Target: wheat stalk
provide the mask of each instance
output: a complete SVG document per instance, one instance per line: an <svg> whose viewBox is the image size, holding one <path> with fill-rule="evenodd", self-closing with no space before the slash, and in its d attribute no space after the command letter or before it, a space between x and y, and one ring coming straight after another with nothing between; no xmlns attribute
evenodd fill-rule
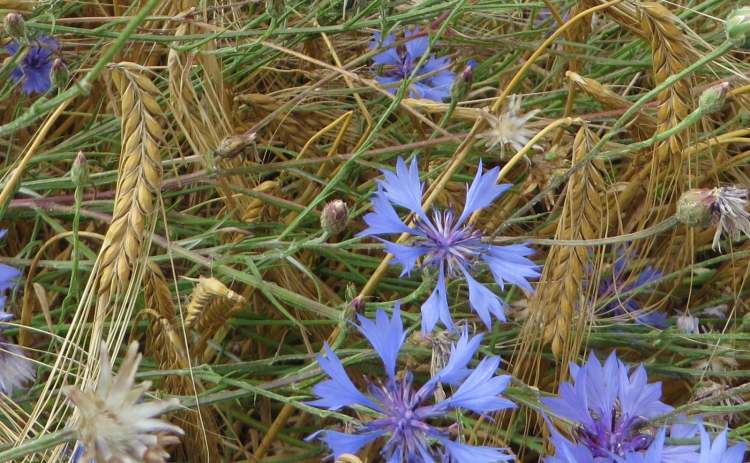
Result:
<svg viewBox="0 0 750 463"><path fill-rule="evenodd" d="M113 75L121 91L121 107L122 111L121 132L122 144L112 222L106 234L100 255L100 265L97 284L98 307L105 307L117 294L124 294L135 268L147 253L146 231L148 225L153 223L157 195L159 195L162 175L160 148L162 133L160 121L162 112L156 100L158 90L138 65L131 63L119 63Z"/></svg>

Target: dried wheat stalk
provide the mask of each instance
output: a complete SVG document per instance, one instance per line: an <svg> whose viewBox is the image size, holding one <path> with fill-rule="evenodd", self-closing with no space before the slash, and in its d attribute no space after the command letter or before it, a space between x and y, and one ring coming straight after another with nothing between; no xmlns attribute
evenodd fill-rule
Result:
<svg viewBox="0 0 750 463"><path fill-rule="evenodd" d="M156 202L160 191L162 172L160 150L162 131L160 119L164 116L156 100L159 91L137 64L123 62L116 66L113 75L121 93L121 107L122 111L121 132L122 143L112 221L105 237L100 257L100 265L98 277L98 307L105 307L116 296L125 293L134 269L142 260L147 253L145 238L148 224L153 222Z"/></svg>
<svg viewBox="0 0 750 463"><path fill-rule="evenodd" d="M533 314L540 314L542 318L544 340L551 343L552 350L557 358L567 358L570 354L574 356L582 337L572 335L578 331L575 327L585 327L587 320L586 313L583 309L586 291L584 276L591 272L590 264L591 258L589 248L582 247L553 246L550 251L538 289L531 302L531 310ZM606 216L606 185L603 173L605 169L601 161L592 161L574 174L569 181L555 237L559 239L585 240L602 237L605 233L607 221ZM580 162L594 144L598 141L596 135L583 126L576 135L573 145L573 162ZM579 322L575 323L577 310L580 315Z"/></svg>

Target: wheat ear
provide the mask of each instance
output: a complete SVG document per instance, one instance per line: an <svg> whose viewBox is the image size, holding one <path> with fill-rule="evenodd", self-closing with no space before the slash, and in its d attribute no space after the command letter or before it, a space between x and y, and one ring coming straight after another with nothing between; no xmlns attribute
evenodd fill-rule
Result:
<svg viewBox="0 0 750 463"><path fill-rule="evenodd" d="M621 110L626 110L630 108L632 104L629 100L617 93L611 90L596 80L582 76L569 70L566 75L570 81L574 83L578 88L596 100L603 106L608 109ZM633 125L638 128L637 133L638 138L644 139L652 135L656 129L656 121L654 117L649 114L640 111L637 116L633 119Z"/></svg>
<svg viewBox="0 0 750 463"><path fill-rule="evenodd" d="M214 278L201 277L198 283L193 289L186 313L185 324L186 329L195 331L200 336L200 340L192 349L191 354L195 356L201 351L206 341L212 337L236 311L240 307L245 303L245 298L231 290L218 280Z"/></svg>
<svg viewBox="0 0 750 463"><path fill-rule="evenodd" d="M122 111L121 132L122 143L112 221L105 237L100 257L100 267L98 277L98 307L105 307L117 294L124 294L134 269L147 253L147 242L145 238L148 224L152 223L155 211L156 198L160 191L162 172L159 144L162 138L161 118L162 112L156 99L159 91L138 65L131 63L118 63L113 74L121 93L121 107Z"/></svg>
<svg viewBox="0 0 750 463"><path fill-rule="evenodd" d="M551 343L552 351L557 358L565 358L570 355L574 355L582 338L572 334L581 331L574 329L576 313L580 314L579 323L585 327L587 321L586 312L583 308L587 289L585 285L584 275L591 273L591 258L589 249L585 247L552 246L538 290L532 300L531 311L542 315L544 341ZM606 185L603 174L605 170L600 161L591 161L570 178L556 232L556 238L583 240L602 237L606 228ZM586 126L579 128L573 143L573 163L580 162L598 139Z"/></svg>

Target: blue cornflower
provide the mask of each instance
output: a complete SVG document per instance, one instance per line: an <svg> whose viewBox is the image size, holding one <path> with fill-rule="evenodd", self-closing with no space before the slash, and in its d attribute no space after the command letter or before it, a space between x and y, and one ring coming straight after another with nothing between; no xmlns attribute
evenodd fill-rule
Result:
<svg viewBox="0 0 750 463"><path fill-rule="evenodd" d="M571 362L569 371L574 384L566 382L560 385L558 398L543 398L542 402L556 415L575 424L573 435L575 444L566 440L555 430L553 434L557 456L547 459L548 463L566 462L566 454L588 455L596 462L612 462L634 453L645 452L653 442L653 434L649 432L649 422L654 418L669 412L674 408L660 401L661 383L648 383L645 369L642 364L631 373L626 365L619 360L613 351L603 366L592 352L585 365L581 367ZM664 448L661 452L670 458L662 457L665 462L688 462L695 454L695 446L676 446ZM671 427L671 437L676 438L690 437L690 425L676 425Z"/></svg>
<svg viewBox="0 0 750 463"><path fill-rule="evenodd" d="M22 350L16 345L6 340L2 332L9 327L3 325L13 319L13 315L4 311L6 299L5 292L14 287L20 275L18 269L0 263L0 390L3 394L10 395L14 389L19 388L34 377L34 371L32 363L25 357ZM7 230L0 230L0 238L5 236Z"/></svg>
<svg viewBox="0 0 750 463"><path fill-rule="evenodd" d="M473 369L467 367L482 339L481 334L470 338L465 330L452 349L446 366L417 390L411 372L396 376L397 357L406 336L397 306L390 321L383 310L378 310L374 321L360 316L358 329L368 340L382 360L387 378L384 382L370 382L367 395L355 387L337 356L326 343L324 347L326 356L317 356L318 364L330 378L316 385L312 391L320 398L309 403L317 407L336 410L346 407L362 406L376 416L371 422L359 423L353 434L324 430L309 437L324 441L336 458L345 453L356 454L363 445L382 437L386 438L381 453L386 462L427 462L440 461L458 463L476 463L506 461L513 459L503 449L463 444L453 441L447 429L436 426L434 422L462 409L484 414L514 407L513 403L500 395L505 390L511 379L508 375L494 376L500 362L499 356L486 357ZM439 383L456 387L451 396L441 401L435 401L434 392Z"/></svg>
<svg viewBox="0 0 750 463"><path fill-rule="evenodd" d="M701 440L700 455L699 463L743 463L746 449L746 445L743 443L737 444L727 449L727 429L718 434L712 444L710 436L701 423L699 427Z"/></svg>
<svg viewBox="0 0 750 463"><path fill-rule="evenodd" d="M435 210L431 219L421 206L422 191L416 158L407 169L404 159L399 157L395 173L383 169L384 179L378 181L378 188L372 199L373 212L363 217L368 227L358 236L385 235L407 233L416 238L411 245L403 245L383 240L387 251L394 256L394 261L403 266L402 275L409 274L422 258L422 264L438 270L437 284L431 295L422 306L422 328L425 333L431 331L439 319L448 329L454 326L448 308L446 278L464 277L468 285L470 306L476 312L487 327L491 328L491 316L505 322L503 303L493 292L473 278L470 272L481 260L488 266L496 283L503 289L505 282L510 282L529 292L533 291L528 279L539 276L538 266L526 257L535 251L525 245L496 246L484 243L480 232L466 223L472 213L488 206L508 188L509 184L495 184L498 172L497 167L483 174L481 161L473 182L468 188L463 212L457 218L452 210ZM416 224L414 228L408 227L397 215L393 205L404 207L416 215Z"/></svg>
<svg viewBox="0 0 750 463"><path fill-rule="evenodd" d="M25 55L12 72L10 77L17 83L23 83L22 91L26 94L30 95L36 93L42 94L48 91L52 85L50 74L55 57L59 49L59 43L53 37L47 36L40 36L30 42ZM19 52L21 45L16 41L12 41L6 47L6 51L12 56Z"/></svg>
<svg viewBox="0 0 750 463"><path fill-rule="evenodd" d="M406 44L402 47L392 47L397 38L392 34L386 37L382 42L382 47L388 49L374 56L373 62L380 75L376 76L376 80L382 85L387 86L390 93L395 94L398 86L395 84L410 77L415 74L414 80L409 87L409 96L413 98L422 98L437 101L443 101L450 97L455 75L449 68L452 64L448 57L438 58L431 54L419 68L415 67L429 47L429 38L417 28L412 31L405 31ZM370 44L371 49L379 47L381 40L381 34L376 32Z"/></svg>
<svg viewBox="0 0 750 463"><path fill-rule="evenodd" d="M621 298L620 294L629 292L654 282L663 276L662 272L651 266L645 267L638 275L635 281L627 282L632 276L625 273L628 261L625 255L620 255L615 262L613 271L610 277L601 281L598 291L598 300L614 299L603 308L605 313L616 316L621 315L627 315L634 318L637 323L648 325L663 329L668 326L668 315L662 311L654 311L644 314L640 312L640 308L633 295L628 295Z"/></svg>

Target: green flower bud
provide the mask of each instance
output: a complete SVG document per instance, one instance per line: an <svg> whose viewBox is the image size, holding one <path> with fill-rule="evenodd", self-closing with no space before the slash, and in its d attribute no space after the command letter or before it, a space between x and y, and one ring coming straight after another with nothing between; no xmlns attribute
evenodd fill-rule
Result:
<svg viewBox="0 0 750 463"><path fill-rule="evenodd" d="M3 22L4 28L7 34L11 37L17 40L25 39L26 35L25 22L23 18L20 14L16 13L10 13L5 16Z"/></svg>
<svg viewBox="0 0 750 463"><path fill-rule="evenodd" d="M750 47L750 7L742 7L731 12L727 18L725 25L725 29L728 40L730 41L739 47L744 48Z"/></svg>
<svg viewBox="0 0 750 463"><path fill-rule="evenodd" d="M321 228L330 235L335 235L343 231L346 227L348 220L348 209L345 203L340 200L333 200L325 205L320 218Z"/></svg>
<svg viewBox="0 0 750 463"><path fill-rule="evenodd" d="M729 82L723 82L709 88L702 93L699 98L699 107L707 114L715 113L723 108L729 88Z"/></svg>
<svg viewBox="0 0 750 463"><path fill-rule="evenodd" d="M677 203L677 210L675 216L679 222L692 227L703 227L707 226L711 223L713 216L713 205L715 201L712 190L702 189L691 189L682 194Z"/></svg>
<svg viewBox="0 0 750 463"><path fill-rule="evenodd" d="M71 167L70 174L74 184L77 186L81 186L88 181L88 177L87 160L82 151L79 151Z"/></svg>
<svg viewBox="0 0 750 463"><path fill-rule="evenodd" d="M53 63L50 72L50 77L53 84L57 89L63 90L67 86L69 79L69 75L68 68L60 58L56 58Z"/></svg>

